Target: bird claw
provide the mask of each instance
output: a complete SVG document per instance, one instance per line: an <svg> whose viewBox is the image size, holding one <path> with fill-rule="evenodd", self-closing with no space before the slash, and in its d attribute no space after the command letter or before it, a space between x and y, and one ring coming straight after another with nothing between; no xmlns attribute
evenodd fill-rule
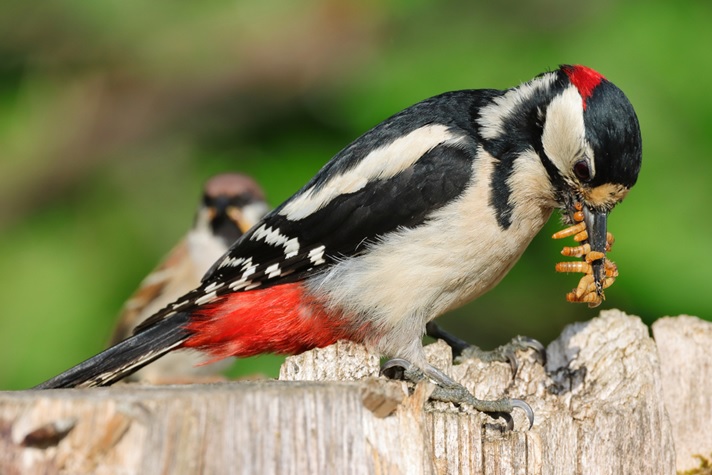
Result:
<svg viewBox="0 0 712 475"><path fill-rule="evenodd" d="M463 386L458 383L454 383L454 385L442 386L438 386L433 392L430 397L431 399L443 402L448 402L460 405L465 404L470 406L476 410L485 413L494 418L501 418L505 420L509 430L513 430L513 419L511 415L515 408L520 409L524 411L529 423L528 429L532 428L534 421L534 414L530 405L521 399L511 399L507 398L491 401L477 399Z"/></svg>
<svg viewBox="0 0 712 475"><path fill-rule="evenodd" d="M512 407L512 413L515 407L524 411L529 423L527 430L529 430L533 427L534 419L534 414L531 406L524 401L519 399L510 399L508 400ZM514 421L511 413L503 412L498 412L496 413L488 413L491 417L503 419L507 425L507 429L510 431L514 431Z"/></svg>
<svg viewBox="0 0 712 475"><path fill-rule="evenodd" d="M512 369L513 376L517 374L519 366L519 361L516 356L516 352L520 350L534 350L537 359L541 364L545 364L546 360L546 351L544 345L535 339L523 336L518 336L514 338L508 343L490 351L486 351L455 336L439 327L436 323L431 321L426 326L426 333L433 338L442 339L452 348L456 363L461 363L464 359L475 358L485 362L491 362L495 361L508 363Z"/></svg>
<svg viewBox="0 0 712 475"><path fill-rule="evenodd" d="M529 424L528 430L533 427L534 419L534 414L532 409L530 405L524 401L519 399L509 399L513 409L518 408L524 411L527 417Z"/></svg>
<svg viewBox="0 0 712 475"><path fill-rule="evenodd" d="M381 367L379 375L394 380L401 380L410 381L416 383L420 382L426 379L425 374L414 365L407 360L400 358L393 358L384 363Z"/></svg>
<svg viewBox="0 0 712 475"><path fill-rule="evenodd" d="M477 399L462 385L454 381L434 367L430 367L427 374L405 359L396 358L388 361L382 366L380 374L393 379L403 379L418 383L428 378L433 380L438 385L431 394L429 399L445 402L468 405L478 411L485 413L494 418L501 418L505 420L509 430L513 430L513 421L511 414L515 408L523 410L529 422L529 430L534 424L534 413L529 404L522 400L505 398L498 400L490 401Z"/></svg>
<svg viewBox="0 0 712 475"><path fill-rule="evenodd" d="M506 345L513 349L526 351L527 350L533 350L537 362L542 365L545 365L547 360L546 349L542 343L535 339L530 337L518 335L514 338Z"/></svg>
<svg viewBox="0 0 712 475"><path fill-rule="evenodd" d="M537 340L529 337L521 336L517 336L508 343L492 350L486 351L472 345L462 351L460 356L455 359L456 363L461 363L464 359L471 358L475 358L485 362L506 362L510 365L513 375L517 374L519 367L519 360L515 354L519 351L534 350L536 361L543 365L546 363L546 350L543 344Z"/></svg>

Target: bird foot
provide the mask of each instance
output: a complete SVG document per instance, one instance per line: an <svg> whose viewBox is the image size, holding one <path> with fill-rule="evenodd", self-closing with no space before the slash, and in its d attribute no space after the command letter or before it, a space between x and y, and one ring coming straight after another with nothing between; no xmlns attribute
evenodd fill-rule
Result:
<svg viewBox="0 0 712 475"><path fill-rule="evenodd" d="M503 418L506 422L509 430L513 430L513 419L511 414L516 407L525 412L531 429L534 422L534 414L529 404L522 400L505 398L492 401L477 399L462 385L454 381L435 367L429 366L424 371L404 359L396 358L388 361L381 367L381 374L391 379L407 380L416 383L429 379L436 383L438 387L430 394L430 399L459 405L466 404L481 412L485 413L494 418Z"/></svg>
<svg viewBox="0 0 712 475"><path fill-rule="evenodd" d="M541 364L545 364L546 360L546 351L544 346L538 341L532 338L521 336L517 336L508 343L492 350L483 350L474 345L470 345L462 351L460 355L454 359L456 363L461 363L464 359L475 358L485 362L508 362L514 375L516 375L520 365L516 355L518 351L534 350L536 360Z"/></svg>
<svg viewBox="0 0 712 475"><path fill-rule="evenodd" d="M546 360L546 351L544 346L539 341L529 337L522 336L518 336L514 338L508 343L492 350L484 350L461 339L442 329L435 322L429 322L426 326L426 331L429 336L445 341L452 348L456 363L460 363L466 359L475 358L485 362L506 362L510 365L513 375L516 375L520 365L516 355L516 351L534 350L537 361L541 364L545 364Z"/></svg>

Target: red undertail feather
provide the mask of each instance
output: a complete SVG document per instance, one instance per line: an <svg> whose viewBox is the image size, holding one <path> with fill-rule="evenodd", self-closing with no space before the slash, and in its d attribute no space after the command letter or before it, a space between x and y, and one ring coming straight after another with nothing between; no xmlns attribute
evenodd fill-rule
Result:
<svg viewBox="0 0 712 475"><path fill-rule="evenodd" d="M583 100L583 108L586 109L586 101L592 95L594 90L601 82L605 77L596 71L585 66L577 65L572 66L563 66L562 68L569 78L571 82L578 90Z"/></svg>
<svg viewBox="0 0 712 475"><path fill-rule="evenodd" d="M205 306L192 315L186 329L193 334L181 346L200 349L214 357L207 363L230 356L246 357L264 353L295 354L317 347L327 346L341 339L361 341L366 331L362 324L360 328L341 316L329 312L305 291L302 283L290 283L263 289L229 294L224 299Z"/></svg>

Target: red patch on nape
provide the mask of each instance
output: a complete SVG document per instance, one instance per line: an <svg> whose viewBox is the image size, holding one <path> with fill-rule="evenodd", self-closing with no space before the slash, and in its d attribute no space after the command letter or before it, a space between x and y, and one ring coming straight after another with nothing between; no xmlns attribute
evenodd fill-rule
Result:
<svg viewBox="0 0 712 475"><path fill-rule="evenodd" d="M267 353L296 354L317 347L327 346L341 339L362 342L368 326L329 311L306 291L302 283L297 282L256 290L228 294L221 300L204 306L197 310L186 327L193 335L184 342L183 347L196 348L215 357L207 363L231 356L244 357Z"/></svg>
<svg viewBox="0 0 712 475"><path fill-rule="evenodd" d="M564 65L560 67L564 73L568 76L571 82L578 90L582 98L584 111L586 108L586 102L588 98L592 96L594 89L606 78L596 71L585 66L577 65Z"/></svg>

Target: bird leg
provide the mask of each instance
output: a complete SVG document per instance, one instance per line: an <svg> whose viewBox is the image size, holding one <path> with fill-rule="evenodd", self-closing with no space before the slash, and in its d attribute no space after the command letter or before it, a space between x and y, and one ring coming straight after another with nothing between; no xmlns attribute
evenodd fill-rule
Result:
<svg viewBox="0 0 712 475"><path fill-rule="evenodd" d="M508 343L492 350L483 350L478 347L463 340L443 329L433 321L426 323L426 334L432 338L444 340L452 349L455 362L459 363L464 359L475 358L485 362L506 362L510 365L513 375L516 375L519 367L519 362L516 356L516 351L534 350L537 360L543 365L546 361L546 351L544 346L538 341L532 338L521 336L517 336Z"/></svg>
<svg viewBox="0 0 712 475"><path fill-rule="evenodd" d="M381 367L381 374L392 379L404 379L416 383L429 379L438 385L431 394L429 399L445 402L450 402L454 404L466 404L495 418L501 417L506 421L509 429L513 430L513 421L511 414L516 407L524 411L529 422L529 428L533 426L534 418L533 410L524 400L507 398L491 401L477 399L462 385L456 382L432 365L427 365L422 370L405 359L396 358L388 361Z"/></svg>

